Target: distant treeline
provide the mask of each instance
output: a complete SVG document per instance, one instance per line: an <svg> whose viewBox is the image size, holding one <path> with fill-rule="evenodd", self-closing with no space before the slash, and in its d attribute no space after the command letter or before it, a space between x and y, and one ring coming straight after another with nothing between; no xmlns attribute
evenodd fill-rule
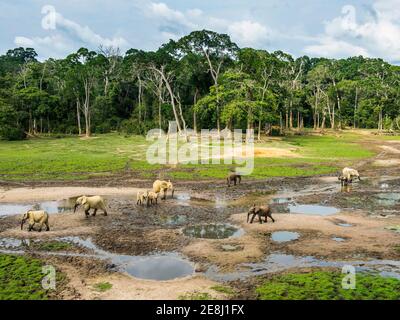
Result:
<svg viewBox="0 0 400 320"><path fill-rule="evenodd" d="M178 125L178 130L208 128L254 128L258 133L284 132L309 127L316 129L353 127L358 128L377 128L381 130L398 130L400 123L400 67L388 63L382 60L359 57L337 60L304 56L296 59L282 51L270 52L248 48L239 48L227 35L205 30L193 32L177 41L171 40L154 52L131 49L123 54L116 48L100 47L97 52L82 48L63 59L49 59L40 63L33 48L15 48L0 57L0 136L7 139L23 139L27 134L54 133L81 134L104 133L117 130L129 134L144 134L150 129L157 128L168 129L168 121L175 120Z"/></svg>

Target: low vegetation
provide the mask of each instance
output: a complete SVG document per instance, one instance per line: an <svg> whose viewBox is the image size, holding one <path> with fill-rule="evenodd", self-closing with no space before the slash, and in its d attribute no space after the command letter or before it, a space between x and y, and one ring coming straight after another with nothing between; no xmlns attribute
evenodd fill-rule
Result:
<svg viewBox="0 0 400 320"><path fill-rule="evenodd" d="M356 289L343 289L342 284L343 274L339 272L319 271L314 272L286 274L273 277L256 289L259 300L400 300L400 280L392 278L388 278L366 273L356 273Z"/></svg>
<svg viewBox="0 0 400 320"><path fill-rule="evenodd" d="M101 282L94 284L93 287L96 291L100 292L104 292L110 290L112 288L112 284L108 282Z"/></svg>
<svg viewBox="0 0 400 320"><path fill-rule="evenodd" d="M42 288L42 280L45 275L42 271L43 264L40 260L22 256L4 254L0 254L0 300L46 300L50 298L50 292ZM63 274L57 272L57 283L63 279Z"/></svg>
<svg viewBox="0 0 400 320"><path fill-rule="evenodd" d="M178 297L179 300L214 300L214 299L209 293L203 292L189 292L191 293L187 293Z"/></svg>

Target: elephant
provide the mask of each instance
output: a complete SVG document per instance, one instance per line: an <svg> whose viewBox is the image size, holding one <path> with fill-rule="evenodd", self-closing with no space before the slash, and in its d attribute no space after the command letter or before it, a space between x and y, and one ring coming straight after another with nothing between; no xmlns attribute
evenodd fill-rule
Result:
<svg viewBox="0 0 400 320"><path fill-rule="evenodd" d="M235 187L237 183L241 183L241 175L239 174L234 173L230 173L227 178L228 186L229 187L230 187L232 181L234 184Z"/></svg>
<svg viewBox="0 0 400 320"><path fill-rule="evenodd" d="M80 196L82 197L77 198L76 203L74 207L74 213L76 212L76 208L80 205L83 205L84 207L86 218L90 217L89 216L89 211L90 209L94 209L92 216L96 216L97 210L100 209L104 212L104 216L107 216L107 212L104 199L100 196L93 196L89 197L85 196Z"/></svg>
<svg viewBox="0 0 400 320"><path fill-rule="evenodd" d="M43 225L46 225L46 231L50 231L49 224L49 216L47 212L42 210L28 210L23 216L22 220L21 221L21 230L23 230L23 226L26 221L29 220L29 226L28 231L32 230L35 223L39 223L41 228L37 231L41 232Z"/></svg>
<svg viewBox="0 0 400 320"><path fill-rule="evenodd" d="M359 181L361 181L361 179L358 171L354 169L346 167L342 171L342 176L347 179L347 181L351 183L354 177L358 178Z"/></svg>
<svg viewBox="0 0 400 320"><path fill-rule="evenodd" d="M153 192L151 191L147 193L147 205L152 204L150 205L154 204L157 204L159 193Z"/></svg>
<svg viewBox="0 0 400 320"><path fill-rule="evenodd" d="M140 205L141 205L148 201L148 190L147 192L139 191L137 194L137 203L135 204Z"/></svg>
<svg viewBox="0 0 400 320"><path fill-rule="evenodd" d="M156 180L153 184L153 192L158 193L159 193L162 191L163 194L162 199L165 200L167 195L167 190L171 190L171 196L173 199L174 195L174 189L173 185L170 180L166 181L160 180Z"/></svg>
<svg viewBox="0 0 400 320"><path fill-rule="evenodd" d="M249 217L252 213L252 219L251 217L250 223L253 223L253 221L256 215L258 215L260 224L262 224L262 220L261 217L265 217L265 223L267 223L267 217L271 218L274 223L276 221L273 219L270 207L268 205L264 206L257 206L254 204L250 209L248 212L247 217L247 224L249 221Z"/></svg>
<svg viewBox="0 0 400 320"><path fill-rule="evenodd" d="M339 174L338 179L341 183L342 188L343 186L347 186L350 183L352 183L352 179L349 180L348 178L343 176L344 175L340 175Z"/></svg>

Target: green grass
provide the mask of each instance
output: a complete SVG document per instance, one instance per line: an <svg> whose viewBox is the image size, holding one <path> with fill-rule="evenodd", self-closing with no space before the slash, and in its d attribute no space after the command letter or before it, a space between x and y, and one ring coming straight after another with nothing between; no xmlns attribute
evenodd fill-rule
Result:
<svg viewBox="0 0 400 320"><path fill-rule="evenodd" d="M42 280L46 274L42 273L42 267L43 263L39 260L26 257L4 254L0 254L0 300L45 300L49 299L49 292L43 289L41 284ZM63 275L57 272L57 283L62 279Z"/></svg>
<svg viewBox="0 0 400 320"><path fill-rule="evenodd" d="M235 292L231 287L220 285L216 285L210 288L210 289L214 290L214 291L222 293L228 295L234 295L235 293Z"/></svg>
<svg viewBox="0 0 400 320"><path fill-rule="evenodd" d="M209 293L203 292L194 292L190 293L187 293L178 297L179 300L214 300L214 299Z"/></svg>
<svg viewBox="0 0 400 320"><path fill-rule="evenodd" d="M361 273L356 273L356 287L354 290L350 289L343 289L341 284L344 274L338 272L317 271L309 273L300 273L288 274L276 276L257 288L256 291L259 300L400 300L400 280L392 278L386 278L376 275Z"/></svg>
<svg viewBox="0 0 400 320"><path fill-rule="evenodd" d="M93 287L96 291L103 292L110 290L112 288L112 284L108 282L99 282L101 283L97 283L93 285Z"/></svg>
<svg viewBox="0 0 400 320"><path fill-rule="evenodd" d="M139 136L126 137L114 133L101 135L86 139L75 136L69 136L60 138L48 137L31 139L23 141L0 141L0 180L87 180L94 177L105 177L123 173L127 170L134 173L138 178L153 179L157 177L160 171L165 173L166 178L191 180L216 178L221 179L225 178L228 171L236 165L225 164L195 164L179 165L173 168L164 165L150 164L146 161L146 151L151 142L146 141L145 137ZM370 157L374 154L359 144L363 136L352 133L345 133L338 136L329 135L323 136L292 136L281 139L269 139L261 143L257 143L255 147L270 147L284 149L291 149L296 148L295 157L255 158L254 170L251 178L260 179L285 176L289 177L318 175L336 172L343 163L348 164L360 159Z"/></svg>
<svg viewBox="0 0 400 320"><path fill-rule="evenodd" d="M64 251L73 248L73 246L71 243L59 241L48 241L44 242L40 241L41 242L32 242L31 246L34 250L49 251Z"/></svg>

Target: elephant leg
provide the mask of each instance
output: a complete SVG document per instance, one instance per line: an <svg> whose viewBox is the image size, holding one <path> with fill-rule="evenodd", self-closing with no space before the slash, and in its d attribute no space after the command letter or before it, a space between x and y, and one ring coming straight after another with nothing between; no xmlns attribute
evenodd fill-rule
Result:
<svg viewBox="0 0 400 320"><path fill-rule="evenodd" d="M273 219L272 215L270 215L268 216L272 219L273 223L275 222L274 217Z"/></svg>
<svg viewBox="0 0 400 320"><path fill-rule="evenodd" d="M34 224L29 224L28 229L29 232L32 231L33 227Z"/></svg>
<svg viewBox="0 0 400 320"><path fill-rule="evenodd" d="M262 224L262 221L261 214L258 214L259 219L259 223Z"/></svg>
<svg viewBox="0 0 400 320"><path fill-rule="evenodd" d="M234 181L234 185L235 187L237 183L237 179L235 177Z"/></svg>
<svg viewBox="0 0 400 320"><path fill-rule="evenodd" d="M250 221L251 225L252 224L254 219L256 215L256 213L254 213Z"/></svg>
<svg viewBox="0 0 400 320"><path fill-rule="evenodd" d="M45 223L46 227L46 231L50 231L49 225L48 221Z"/></svg>
<svg viewBox="0 0 400 320"><path fill-rule="evenodd" d="M38 232L41 232L42 231L43 223L40 223L40 226Z"/></svg>
<svg viewBox="0 0 400 320"><path fill-rule="evenodd" d="M89 216L89 211L90 209L86 210L85 211L86 218L90 217Z"/></svg>
<svg viewBox="0 0 400 320"><path fill-rule="evenodd" d="M94 209L94 211L92 215L92 216L96 216L97 210L98 209Z"/></svg>
<svg viewBox="0 0 400 320"><path fill-rule="evenodd" d="M104 216L107 216L108 215L107 210L104 210Z"/></svg>

